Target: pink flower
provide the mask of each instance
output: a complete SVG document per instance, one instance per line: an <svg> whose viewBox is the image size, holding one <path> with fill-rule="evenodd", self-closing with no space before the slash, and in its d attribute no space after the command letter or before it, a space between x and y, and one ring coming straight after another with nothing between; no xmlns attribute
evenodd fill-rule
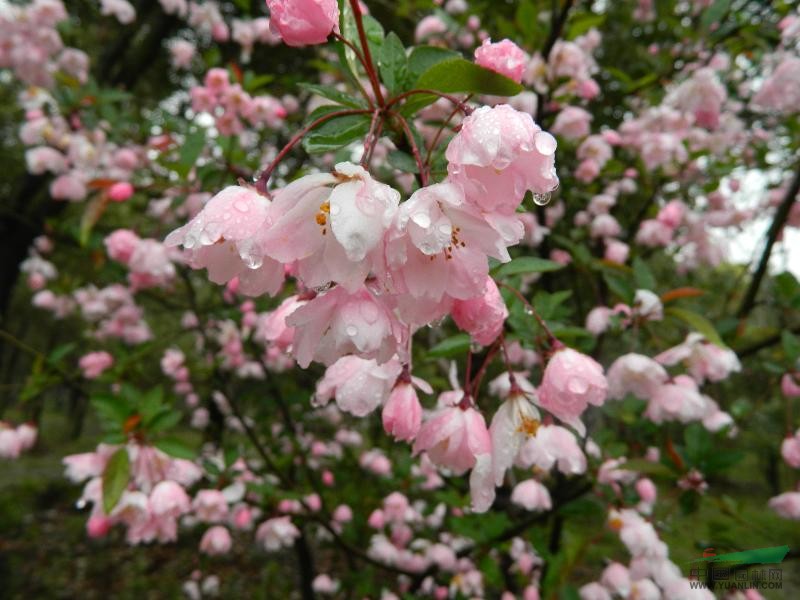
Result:
<svg viewBox="0 0 800 600"><path fill-rule="evenodd" d="M631 577L626 567L618 562L613 562L604 569L601 578L601 583L615 594L624 598L628 596L631 590Z"/></svg>
<svg viewBox="0 0 800 600"><path fill-rule="evenodd" d="M674 383L670 383L660 386L652 396L644 414L656 423L677 420L683 423L700 420L709 412L709 400L698 391L696 382L686 375L680 375L674 378Z"/></svg>
<svg viewBox="0 0 800 600"><path fill-rule="evenodd" d="M293 545L296 538L300 536L300 532L292 522L289 516L283 516L270 519L261 524L256 531L256 540L262 544L267 551L277 551L284 547L289 547Z"/></svg>
<svg viewBox="0 0 800 600"><path fill-rule="evenodd" d="M543 425L538 428L536 435L530 438L520 449L519 460L521 466L528 467L535 466L545 471L549 471L553 466L557 466L558 470L566 474L579 474L586 471L587 463L585 455L578 445L575 435L567 429L554 425Z"/></svg>
<svg viewBox="0 0 800 600"><path fill-rule="evenodd" d="M612 600L611 594L600 584L596 582L592 582L583 586L579 590L579 595L582 600Z"/></svg>
<svg viewBox="0 0 800 600"><path fill-rule="evenodd" d="M57 176L50 185L50 195L57 200L65 200L75 202L82 200L87 196L88 192L86 185L81 177L73 172Z"/></svg>
<svg viewBox="0 0 800 600"><path fill-rule="evenodd" d="M391 224L399 205L400 193L389 186L376 181L361 167L348 162L336 164L334 174L321 173L301 177L276 193L269 212L270 222L258 237L258 242L264 253L273 259L286 264L297 261L297 273L307 287L318 288L335 281L354 293L362 284L369 272L372 252L380 248L385 232Z"/></svg>
<svg viewBox="0 0 800 600"><path fill-rule="evenodd" d="M15 429L6 426L5 423L0 422L0 458L5 458L14 459L18 458L22 451L21 441Z"/></svg>
<svg viewBox="0 0 800 600"><path fill-rule="evenodd" d="M519 374L515 374L515 383L513 388L506 392L507 397L495 413L490 424L489 430L492 441L494 482L497 486L502 485L505 473L516 461L520 449L527 440L536 435L540 422L540 415L534 403L538 401L535 390L532 384ZM490 384L490 391L493 387L497 392L509 378L508 374L499 377Z"/></svg>
<svg viewBox="0 0 800 600"><path fill-rule="evenodd" d="M680 200L672 200L659 210L656 220L673 229L674 229L680 226L685 216L687 209L686 205Z"/></svg>
<svg viewBox="0 0 800 600"><path fill-rule="evenodd" d="M528 190L540 194L549 193L557 187L558 179L555 173L554 158L556 147L556 140L534 123L530 115L516 111L510 105L499 105L494 107L482 106L462 121L462 129L451 141L446 150L449 178L463 187L467 200L484 211L513 215Z"/></svg>
<svg viewBox="0 0 800 600"><path fill-rule="evenodd" d="M110 186L107 193L110 200L114 202L125 202L134 194L134 187L128 182L123 181L121 182L116 182Z"/></svg>
<svg viewBox="0 0 800 600"><path fill-rule="evenodd" d="M670 227L662 222L655 219L646 219L641 223L636 235L636 242L642 245L650 247L667 246L672 240L674 229Z"/></svg>
<svg viewBox="0 0 800 600"><path fill-rule="evenodd" d="M293 353L300 366L306 368L314 360L330 365L342 356L351 353L366 359L374 359L380 364L386 362L395 354L401 338L400 326L394 315L385 305L381 297L377 297L364 288L350 295L344 288L338 286L300 307L286 319L286 324L295 328L295 342L293 346Z"/></svg>
<svg viewBox="0 0 800 600"><path fill-rule="evenodd" d="M769 506L780 516L787 519L800 520L800 492L786 492L769 500Z"/></svg>
<svg viewBox="0 0 800 600"><path fill-rule="evenodd" d="M363 359L356 356L343 356L327 368L324 377L317 383L314 404L319 406L327 404L334 396L340 409L358 417L363 417L369 414L384 402L388 397L402 369L396 358L379 365L373 359Z"/></svg>
<svg viewBox="0 0 800 600"><path fill-rule="evenodd" d="M510 40L506 39L493 44L490 39L486 39L475 51L475 62L480 66L495 71L520 83L527 64L528 58L523 50Z"/></svg>
<svg viewBox="0 0 800 600"><path fill-rule="evenodd" d="M513 490L511 496L511 502L527 510L532 511L550 510L552 507L552 501L548 489L538 481L534 479L528 479L516 485Z"/></svg>
<svg viewBox="0 0 800 600"><path fill-rule="evenodd" d="M416 439L413 450L415 455L425 451L434 463L460 474L472 468L475 464L477 454L491 454L491 440L482 414L473 408L462 409L458 406L451 406L440 410L424 423Z"/></svg>
<svg viewBox="0 0 800 600"><path fill-rule="evenodd" d="M89 353L83 356L79 361L79 365L83 372L83 376L87 379L96 379L107 369L111 367L114 363L114 357L107 352L103 351Z"/></svg>
<svg viewBox="0 0 800 600"><path fill-rule="evenodd" d="M168 480L164 480L155 485L149 497L149 504L152 511L156 516L165 517L177 517L189 511L191 505L190 500L183 487L174 481Z"/></svg>
<svg viewBox="0 0 800 600"><path fill-rule="evenodd" d="M200 551L211 556L221 555L229 552L232 546L232 539L229 530L223 526L217 525L207 530L203 536L200 543Z"/></svg>
<svg viewBox="0 0 800 600"><path fill-rule="evenodd" d="M193 510L198 520L209 523L220 522L226 519L228 515L228 506L225 497L221 491L214 489L205 489L197 492L192 505Z"/></svg>
<svg viewBox="0 0 800 600"><path fill-rule="evenodd" d="M331 32L338 30L339 16L338 4L336 0L266 0L270 13L270 29L279 34L285 43L290 46L301 46L325 43Z"/></svg>
<svg viewBox="0 0 800 600"><path fill-rule="evenodd" d="M16 432L19 444L22 451L26 451L31 449L35 445L38 432L36 427L28 423L24 423L16 426Z"/></svg>
<svg viewBox="0 0 800 600"><path fill-rule="evenodd" d="M800 383L798 383L797 375L793 373L785 373L781 379L781 390L784 396L788 398L796 398L800 397Z"/></svg>
<svg viewBox="0 0 800 600"><path fill-rule="evenodd" d="M551 129L552 133L563 137L570 140L577 140L588 136L590 132L590 124L592 120L592 116L589 112L582 108L574 106L567 106L558 113Z"/></svg>
<svg viewBox="0 0 800 600"><path fill-rule="evenodd" d="M781 113L789 114L797 112L800 101L800 58L788 55L764 82L759 90L752 99L752 104L762 110L771 110Z"/></svg>
<svg viewBox="0 0 800 600"><path fill-rule="evenodd" d="M451 314L457 326L461 329L469 333L475 342L484 345L489 345L499 336L502 331L505 320L509 314L502 297L493 279L487 276L482 296L472 299L454 301Z"/></svg>
<svg viewBox="0 0 800 600"><path fill-rule="evenodd" d="M608 390L608 385L601 365L590 357L568 348L562 348L553 355L545 368L539 389L540 405L568 424L575 426L580 430L585 430L580 423L579 418L589 404L600 406L604 403Z"/></svg>
<svg viewBox="0 0 800 600"><path fill-rule="evenodd" d="M641 399L646 400L653 396L660 386L666 383L669 377L662 365L650 358L639 354L632 353L621 356L613 362L608 371L607 376L609 388L609 397L615 399L623 399L629 392Z"/></svg>
<svg viewBox="0 0 800 600"><path fill-rule="evenodd" d="M397 440L410 441L415 438L421 427L422 413L422 408L414 387L409 383L401 382L394 387L383 409L382 420L385 432Z"/></svg>
<svg viewBox="0 0 800 600"><path fill-rule="evenodd" d="M605 248L604 259L620 264L624 264L628 259L630 248L627 244L616 239L610 238L605 240Z"/></svg>
<svg viewBox="0 0 800 600"><path fill-rule="evenodd" d="M108 256L112 259L124 264L128 263L136 248L140 241L139 236L131 230L125 229L117 229L105 238L104 242Z"/></svg>
<svg viewBox="0 0 800 600"><path fill-rule="evenodd" d="M733 372L741 371L741 365L736 354L732 350L718 346L706 340L702 334L696 333L690 333L682 344L669 349L654 358L659 362L666 365L673 365L684 361L688 366L690 374L700 385L706 380L714 382L720 381L726 378Z"/></svg>
<svg viewBox="0 0 800 600"><path fill-rule="evenodd" d="M253 295L267 293L274 295L281 287L284 277L284 269L282 264L265 256L255 236L267 226L267 211L270 206L269 201L251 189L238 186L229 186L217 194L205 205L200 213L188 223L168 235L164 242L167 247L181 244L189 251L190 263L194 268L208 268L210 281L223 284L238 276L241 292Z"/></svg>
<svg viewBox="0 0 800 600"><path fill-rule="evenodd" d="M340 586L339 582L328 575L323 573L324 574L317 575L312 582L312 588L317 594L332 595L336 593L339 590Z"/></svg>
<svg viewBox="0 0 800 600"><path fill-rule="evenodd" d="M785 462L792 468L800 468L800 429L792 436L786 437L783 441L781 447L781 454Z"/></svg>

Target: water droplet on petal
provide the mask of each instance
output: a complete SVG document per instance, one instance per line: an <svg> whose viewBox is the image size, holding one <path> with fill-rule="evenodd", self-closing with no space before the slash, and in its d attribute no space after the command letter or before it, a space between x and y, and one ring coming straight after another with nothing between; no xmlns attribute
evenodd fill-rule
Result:
<svg viewBox="0 0 800 600"><path fill-rule="evenodd" d="M246 200L239 198L241 199L237 199L234 203L234 207L241 212L248 212L250 207L248 202Z"/></svg>
<svg viewBox="0 0 800 600"><path fill-rule="evenodd" d="M348 325L345 330L348 336L352 337L356 336L358 332L358 328L356 326L352 325Z"/></svg>
<svg viewBox="0 0 800 600"><path fill-rule="evenodd" d="M329 210L331 216L334 216L339 214L341 210L341 206L338 204L331 204Z"/></svg>
<svg viewBox="0 0 800 600"><path fill-rule="evenodd" d="M537 193L533 193L533 201L536 205L541 206L545 206L550 202L551 196L550 192L545 193L541 193L535 192Z"/></svg>
<svg viewBox="0 0 800 600"><path fill-rule="evenodd" d="M441 234L446 235L448 236L452 234L452 226L449 224L445 223L438 225L438 229Z"/></svg>
<svg viewBox="0 0 800 600"><path fill-rule="evenodd" d="M557 141L552 135L543 131L535 133L534 140L535 147L539 152L545 155L551 155L555 153L557 146Z"/></svg>
<svg viewBox="0 0 800 600"><path fill-rule="evenodd" d="M427 229L431 224L431 219L429 214L424 212L419 212L414 214L411 218L413 222L423 229Z"/></svg>

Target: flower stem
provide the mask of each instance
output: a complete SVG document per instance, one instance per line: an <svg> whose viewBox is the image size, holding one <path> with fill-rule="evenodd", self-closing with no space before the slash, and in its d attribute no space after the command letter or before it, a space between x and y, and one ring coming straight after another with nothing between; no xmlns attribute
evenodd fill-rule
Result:
<svg viewBox="0 0 800 600"><path fill-rule="evenodd" d="M370 113L369 109L347 109L326 114L313 121L302 129L290 139L288 143L284 146L272 162L264 169L255 185L258 192L268 196L267 185L270 177L275 168L299 141L308 133L320 125L334 118L344 116Z"/></svg>

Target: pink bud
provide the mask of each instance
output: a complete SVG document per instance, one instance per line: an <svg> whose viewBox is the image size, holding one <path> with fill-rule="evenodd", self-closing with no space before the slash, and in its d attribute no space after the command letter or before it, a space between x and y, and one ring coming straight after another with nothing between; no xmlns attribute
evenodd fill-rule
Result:
<svg viewBox="0 0 800 600"><path fill-rule="evenodd" d="M397 440L410 441L415 438L421 426L422 408L413 386L408 383L400 383L394 387L383 409L382 415L383 425L386 433L393 436Z"/></svg>
<svg viewBox="0 0 800 600"><path fill-rule="evenodd" d="M218 555L225 554L230 551L232 545L232 541L230 533L226 527L217 525L207 530L203 536L200 543L200 551L209 555Z"/></svg>
<svg viewBox="0 0 800 600"><path fill-rule="evenodd" d="M322 477L322 482L325 486L329 487L333 486L335 482L335 478L332 472L326 469L322 474L321 479Z"/></svg>
<svg viewBox="0 0 800 600"><path fill-rule="evenodd" d="M643 478L636 481L635 488L642 501L649 503L655 502L657 495L657 489L654 483L649 478Z"/></svg>
<svg viewBox="0 0 800 600"><path fill-rule="evenodd" d="M108 190L108 195L109 199L115 202L123 202L129 199L134 194L134 187L128 182L115 182Z"/></svg>
<svg viewBox="0 0 800 600"><path fill-rule="evenodd" d="M94 539L101 538L107 535L111 528L113 523L109 517L102 515L93 515L88 519L86 526L87 533L89 537Z"/></svg>
<svg viewBox="0 0 800 600"><path fill-rule="evenodd" d="M370 527L374 529L382 529L385 524L385 520L383 511L379 509L375 509L370 515L367 522Z"/></svg>

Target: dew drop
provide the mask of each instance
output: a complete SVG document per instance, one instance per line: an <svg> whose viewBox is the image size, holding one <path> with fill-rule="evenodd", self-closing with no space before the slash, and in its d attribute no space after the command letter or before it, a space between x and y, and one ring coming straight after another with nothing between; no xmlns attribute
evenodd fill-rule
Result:
<svg viewBox="0 0 800 600"><path fill-rule="evenodd" d="M205 246L206 245L212 245L215 241L210 232L204 229L200 234L199 239L200 244Z"/></svg>
<svg viewBox="0 0 800 600"><path fill-rule="evenodd" d="M348 336L352 337L356 336L358 332L358 328L356 326L352 325L348 325L345 330Z"/></svg>
<svg viewBox="0 0 800 600"><path fill-rule="evenodd" d="M449 224L443 223L445 224L440 224L438 227L439 232L443 234L448 236L452 234L452 226Z"/></svg>
<svg viewBox="0 0 800 600"><path fill-rule="evenodd" d="M534 143L538 151L544 155L551 155L555 153L557 145L556 139L550 134L541 130L534 135Z"/></svg>
<svg viewBox="0 0 800 600"><path fill-rule="evenodd" d="M418 212L411 216L413 222L423 229L427 229L431 224L431 219L429 214L424 212Z"/></svg>
<svg viewBox="0 0 800 600"><path fill-rule="evenodd" d="M525 314L530 315L532 316L534 313L533 309L529 306L526 305L524 309Z"/></svg>
<svg viewBox="0 0 800 600"><path fill-rule="evenodd" d="M329 290L332 286L332 282L328 282L320 286L316 286L313 288L316 293L323 293Z"/></svg>
<svg viewBox="0 0 800 600"><path fill-rule="evenodd" d="M234 207L241 212L248 212L250 207L248 202L246 200L242 199L237 199L234 203Z"/></svg>
<svg viewBox="0 0 800 600"><path fill-rule="evenodd" d="M229 212L225 212L224 214L223 212L223 220L225 220L227 221L231 219L231 215Z"/></svg>
<svg viewBox="0 0 800 600"><path fill-rule="evenodd" d="M79 499L76 503L76 508L80 510L84 509L86 507L87 503L85 500L81 499Z"/></svg>
<svg viewBox="0 0 800 600"><path fill-rule="evenodd" d="M334 216L339 214L341 210L341 206L338 204L331 204L329 210L331 216Z"/></svg>
<svg viewBox="0 0 800 600"><path fill-rule="evenodd" d="M551 199L551 195L549 192L545 193L540 193L536 192L538 193L533 193L533 203L539 206L544 206L548 204Z"/></svg>

